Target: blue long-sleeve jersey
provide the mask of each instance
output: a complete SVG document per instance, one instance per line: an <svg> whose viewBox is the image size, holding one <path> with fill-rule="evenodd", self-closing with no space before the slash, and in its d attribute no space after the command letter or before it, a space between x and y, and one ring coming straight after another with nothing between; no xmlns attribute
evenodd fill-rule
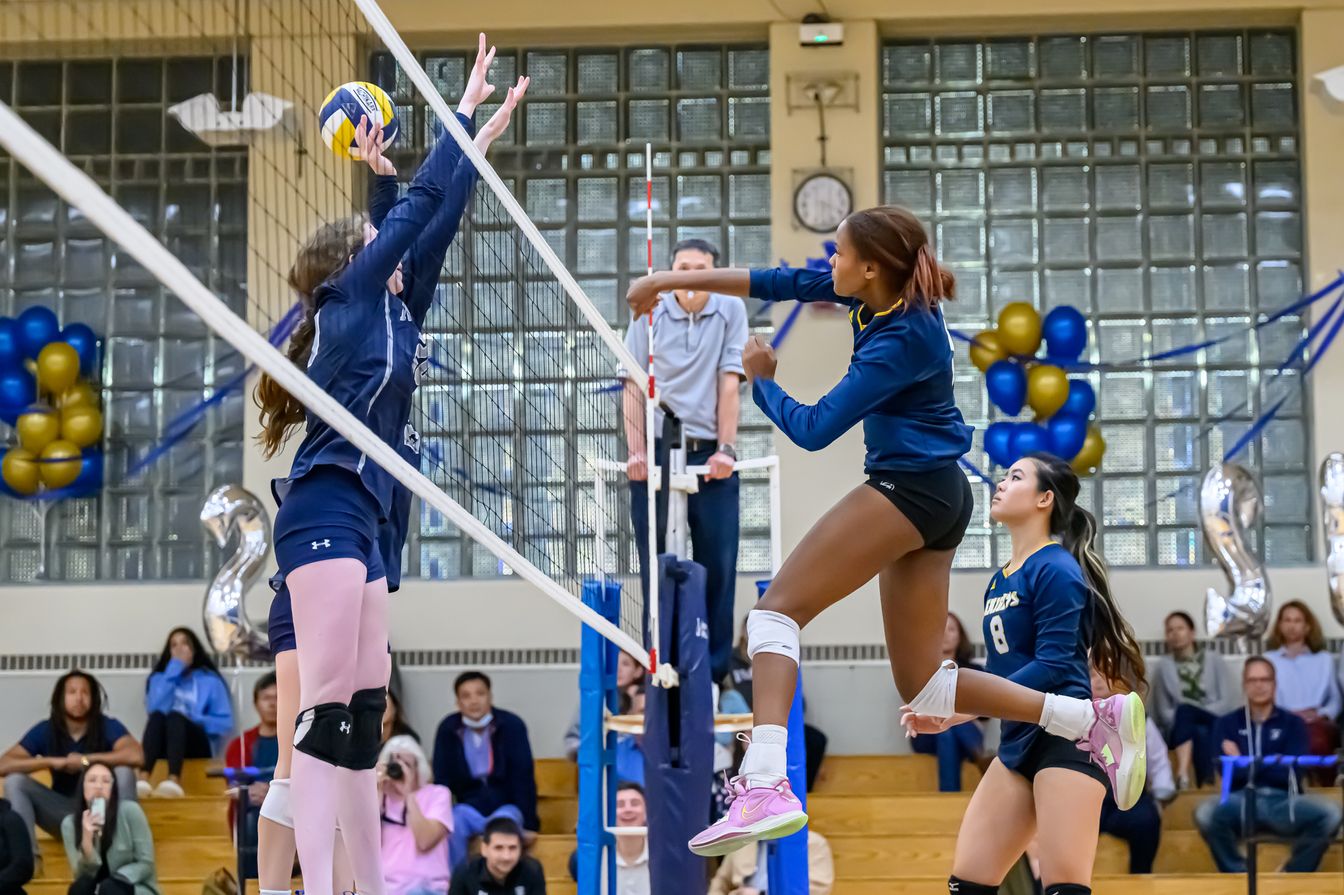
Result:
<svg viewBox="0 0 1344 895"><path fill-rule="evenodd" d="M985 595L983 626L987 657L985 670L1035 690L1089 699L1091 692L1088 652L1092 641L1091 593L1077 560L1062 546L1053 542L1035 551L1010 575L1003 568L993 575ZM1004 721L999 756L1007 768L1017 767L1041 729L1035 724Z"/></svg>
<svg viewBox="0 0 1344 895"><path fill-rule="evenodd" d="M957 460L970 449L972 429L964 421L954 401L951 345L940 309L895 308L876 314L857 300L836 295L830 271L782 268L754 270L750 273L750 296L766 300L826 301L847 305L855 342L850 365L843 379L814 405L804 405L788 395L774 380L758 379L753 384L753 400L789 439L806 450L815 451L826 447L859 422L863 422L866 451L865 470L918 471L939 468Z"/></svg>
<svg viewBox="0 0 1344 895"><path fill-rule="evenodd" d="M454 140L444 134L418 170L405 196L391 206L376 236L340 273L315 290L314 340L307 375L395 449L418 454L419 436L409 422L413 394L427 368L428 346L420 330L433 299L440 269L475 184L475 167L461 167L462 153ZM318 417L308 415L306 433L287 478L272 482L277 501L282 502L290 484L318 465L337 465L355 472L379 504L381 521L393 519L394 479ZM403 295L391 295L385 284L400 262L403 267ZM471 120L458 116L470 134L475 131Z"/></svg>

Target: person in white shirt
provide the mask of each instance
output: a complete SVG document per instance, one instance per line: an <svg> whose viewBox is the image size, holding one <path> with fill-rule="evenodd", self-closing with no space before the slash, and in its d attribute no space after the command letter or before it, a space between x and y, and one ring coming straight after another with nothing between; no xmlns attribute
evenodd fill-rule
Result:
<svg viewBox="0 0 1344 895"><path fill-rule="evenodd" d="M616 845L616 895L650 895L649 853L646 835L617 835L615 839ZM626 780L619 785L616 796L616 827L647 827L645 791L638 783Z"/></svg>
<svg viewBox="0 0 1344 895"><path fill-rule="evenodd" d="M1276 676L1275 704L1301 717L1307 726L1309 754L1330 755L1339 745L1339 731L1336 721L1341 709L1341 695L1332 656L1328 653L1320 622L1302 601L1292 600L1282 604L1267 642L1269 649L1264 656L1274 665Z"/></svg>

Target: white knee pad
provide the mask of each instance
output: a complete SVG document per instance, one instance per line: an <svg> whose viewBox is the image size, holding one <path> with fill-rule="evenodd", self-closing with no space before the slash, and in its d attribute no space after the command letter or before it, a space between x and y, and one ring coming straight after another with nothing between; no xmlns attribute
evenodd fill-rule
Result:
<svg viewBox="0 0 1344 895"><path fill-rule="evenodd" d="M797 623L787 615L769 610L754 609L749 612L746 623L748 642L748 655L754 658L758 653L764 652L786 656L796 664L800 663L800 629Z"/></svg>
<svg viewBox="0 0 1344 895"><path fill-rule="evenodd" d="M291 829L295 827L292 811L290 805L290 779L276 779L271 782L259 812L261 816L273 822Z"/></svg>
<svg viewBox="0 0 1344 895"><path fill-rule="evenodd" d="M908 703L910 708L918 714L939 718L947 718L955 714L955 698L958 673L956 663L949 659L943 662L918 695Z"/></svg>

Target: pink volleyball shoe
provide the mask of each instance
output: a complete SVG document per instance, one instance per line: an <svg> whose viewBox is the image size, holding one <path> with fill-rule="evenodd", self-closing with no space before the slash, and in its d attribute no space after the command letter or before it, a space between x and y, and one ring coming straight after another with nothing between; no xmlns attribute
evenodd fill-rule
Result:
<svg viewBox="0 0 1344 895"><path fill-rule="evenodd" d="M725 816L689 841L689 849L697 855L710 857L726 855L754 842L784 837L800 830L807 824L807 817L800 802L792 792L787 778L782 778L771 787L748 787L745 776L737 776L728 783L734 798Z"/></svg>
<svg viewBox="0 0 1344 895"><path fill-rule="evenodd" d="M1114 798L1120 810L1128 810L1134 806L1144 790L1146 782L1146 714L1143 702L1136 692L1093 701L1096 718L1091 728L1078 743L1078 748L1088 753L1092 761L1108 775Z"/></svg>

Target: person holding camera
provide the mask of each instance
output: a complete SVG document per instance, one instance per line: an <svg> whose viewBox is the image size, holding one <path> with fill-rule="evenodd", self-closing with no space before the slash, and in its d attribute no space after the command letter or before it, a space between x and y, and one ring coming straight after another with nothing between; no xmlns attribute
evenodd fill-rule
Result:
<svg viewBox="0 0 1344 895"><path fill-rule="evenodd" d="M448 836L452 829L452 795L447 787L433 783L429 761L417 740L407 735L397 735L388 740L381 752L377 772L381 801L382 860L388 895L447 895L450 879Z"/></svg>
<svg viewBox="0 0 1344 895"><path fill-rule="evenodd" d="M61 826L62 839L74 879L68 890L69 895L161 895L156 875L153 841L146 816L137 802L119 798L112 767L102 761L93 761L85 769L79 781L75 811L64 819Z"/></svg>

